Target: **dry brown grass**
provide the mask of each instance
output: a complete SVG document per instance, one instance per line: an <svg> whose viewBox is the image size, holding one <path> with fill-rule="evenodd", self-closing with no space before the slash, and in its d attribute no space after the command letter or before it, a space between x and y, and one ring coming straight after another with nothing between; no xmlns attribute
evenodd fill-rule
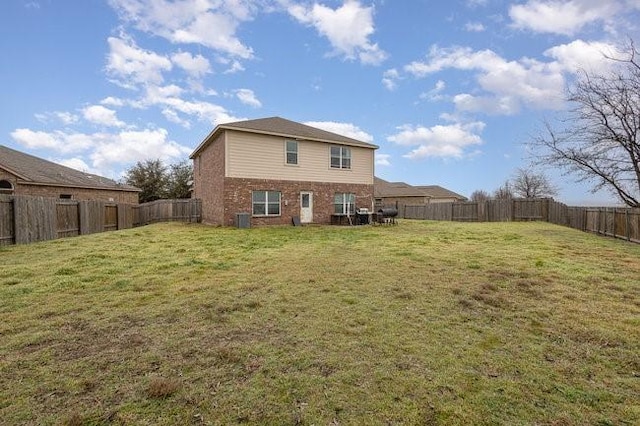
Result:
<svg viewBox="0 0 640 426"><path fill-rule="evenodd" d="M147 395L151 398L158 398L163 399L168 397L172 395L177 392L180 387L180 381L176 379L173 379L161 377L152 377L149 381L147 389Z"/></svg>
<svg viewBox="0 0 640 426"><path fill-rule="evenodd" d="M170 425L175 424L568 424L638 424L640 420L640 284L640 246L540 223L468 224L402 221L397 227L315 227L236 230L173 223L23 246L0 248L0 424Z"/></svg>

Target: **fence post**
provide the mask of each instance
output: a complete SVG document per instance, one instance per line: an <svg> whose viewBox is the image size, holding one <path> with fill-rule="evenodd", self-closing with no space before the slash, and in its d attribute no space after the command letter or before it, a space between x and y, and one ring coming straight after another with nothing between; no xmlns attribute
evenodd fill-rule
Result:
<svg viewBox="0 0 640 426"><path fill-rule="evenodd" d="M550 207L549 202L549 198L545 198L542 203L542 214L543 218L542 220L546 222L549 222L549 213Z"/></svg>
<svg viewBox="0 0 640 426"><path fill-rule="evenodd" d="M88 205L88 201L84 200L79 200L78 204L79 218L79 234L81 235L90 234L89 220Z"/></svg>
<svg viewBox="0 0 640 426"><path fill-rule="evenodd" d="M627 241L630 241L630 229L629 212L629 208L625 209L625 234Z"/></svg>

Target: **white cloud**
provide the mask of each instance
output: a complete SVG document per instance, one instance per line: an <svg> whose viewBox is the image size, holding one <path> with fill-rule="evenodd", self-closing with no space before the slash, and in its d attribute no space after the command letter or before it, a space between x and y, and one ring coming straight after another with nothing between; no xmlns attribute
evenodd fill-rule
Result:
<svg viewBox="0 0 640 426"><path fill-rule="evenodd" d="M530 30L535 32L559 34L570 36L575 34L588 24L600 21L604 22L612 20L623 10L633 8L623 1L615 0L602 1L588 0L572 0L568 1L550 0L530 0L523 4L512 5L509 10L509 15L513 21L512 25L516 28Z"/></svg>
<svg viewBox="0 0 640 426"><path fill-rule="evenodd" d="M187 120L180 117L178 113L174 110L169 108L164 108L161 112L165 118L169 121L180 125L188 129L191 128L191 122Z"/></svg>
<svg viewBox="0 0 640 426"><path fill-rule="evenodd" d="M85 161L80 158L74 157L75 158L63 159L51 159L50 161L78 170L83 172L90 173L99 174L97 170L92 169Z"/></svg>
<svg viewBox="0 0 640 426"><path fill-rule="evenodd" d="M251 106L255 108L258 108L262 106L261 102L257 99L253 91L249 89L238 89L235 93L237 98L244 104Z"/></svg>
<svg viewBox="0 0 640 426"><path fill-rule="evenodd" d="M369 38L375 31L373 20L373 7L365 7L355 0L346 0L343 5L335 10L316 2L310 7L299 5L290 6L288 10L291 15L301 23L312 26L322 35L328 39L334 49L334 54L340 55L348 59L356 59L365 64L379 64L387 58L387 54L375 43L370 42Z"/></svg>
<svg viewBox="0 0 640 426"><path fill-rule="evenodd" d="M63 153L79 152L90 148L94 146L95 142L90 135L79 133L69 133L61 131L57 131L49 133L40 131L35 131L24 128L20 128L11 132L11 136L15 141L24 146L31 149L48 149Z"/></svg>
<svg viewBox="0 0 640 426"><path fill-rule="evenodd" d="M427 92L420 94L420 99L425 99L433 101L437 101L442 99L444 97L440 94L446 87L446 83L442 80L438 80L435 85L434 88Z"/></svg>
<svg viewBox="0 0 640 426"><path fill-rule="evenodd" d="M397 69L394 68L387 70L383 73L383 77L382 81L384 86L391 91L397 89L397 82L400 78L400 75Z"/></svg>
<svg viewBox="0 0 640 426"><path fill-rule="evenodd" d="M199 120L209 122L214 125L234 121L238 121L242 119L230 115L224 107L204 101L188 101L181 98L183 91L179 86L173 85L167 86L151 86L147 87L145 96L141 100L137 102L137 107L142 108L153 106L161 107L163 115L171 121L182 125L189 128L187 121L180 117L178 113L184 114L195 117Z"/></svg>
<svg viewBox="0 0 640 426"><path fill-rule="evenodd" d="M178 97L182 95L184 91L182 88L174 84L164 86L158 86L152 85L147 87L146 90L145 102L147 102L150 104L162 103L163 99Z"/></svg>
<svg viewBox="0 0 640 426"><path fill-rule="evenodd" d="M465 24L465 30L469 32L481 32L485 31L485 28L483 24L478 22L469 22Z"/></svg>
<svg viewBox="0 0 640 426"><path fill-rule="evenodd" d="M245 21L251 20L258 10L259 5L253 2L240 0L228 1L184 0L180 1L160 0L147 1L143 0L109 0L110 5L118 12L121 19L131 23L138 29L165 38L174 43L192 43L205 46L227 55L247 59L253 57L253 52L251 48L244 45L236 35L239 24Z"/></svg>
<svg viewBox="0 0 640 426"><path fill-rule="evenodd" d="M374 137L359 128L359 127L353 124L328 121L313 121L309 122L305 122L304 124L331 132L348 137L364 142L373 143Z"/></svg>
<svg viewBox="0 0 640 426"><path fill-rule="evenodd" d="M108 73L116 78L118 83L127 88L133 88L138 84L161 84L164 80L162 72L172 70L172 64L169 59L152 51L140 49L131 38L125 38L109 37L108 41L110 49L107 60L107 64L106 68Z"/></svg>
<svg viewBox="0 0 640 426"><path fill-rule="evenodd" d="M109 106L120 107L125 105L126 103L127 102L122 99L110 96L100 101L100 104Z"/></svg>
<svg viewBox="0 0 640 426"><path fill-rule="evenodd" d="M438 125L430 127L406 125L398 127L399 132L394 135L387 137L387 140L402 146L418 146L403 157L412 159L418 159L430 157L437 157L446 158L448 157L459 158L463 157L465 150L469 147L482 144L482 139L479 135L486 125L482 122L472 122L470 123L457 123L449 125Z"/></svg>
<svg viewBox="0 0 640 426"><path fill-rule="evenodd" d="M171 58L172 62L187 72L192 78L202 78L206 74L211 72L211 67L209 62L206 58L199 54L194 56L187 52L182 52L172 55Z"/></svg>
<svg viewBox="0 0 640 426"><path fill-rule="evenodd" d="M17 129L10 135L20 144L31 149L47 149L62 154L83 153L83 157L91 158L91 166L77 158L68 160L56 160L61 163L77 169L86 170L106 176L113 175L110 171L113 167L121 169L137 161L153 158L158 158L168 161L182 159L190 153L191 149L168 139L168 132L164 129L150 129L137 131L125 130L114 133L103 132L90 134L57 131L51 132L33 131L29 129Z"/></svg>
<svg viewBox="0 0 640 426"><path fill-rule="evenodd" d="M565 81L560 68L554 62L546 63L524 57L517 61L508 61L490 50L474 51L470 48L456 46L449 48L441 48L433 46L426 61L415 61L404 67L405 71L419 78L451 68L466 71L478 71L476 78L481 89L485 92L480 97L476 94L462 94L457 97L457 105L465 110L505 114L513 114L518 112L522 106L538 109L560 109L563 105Z"/></svg>
<svg viewBox="0 0 640 426"><path fill-rule="evenodd" d="M623 58L625 54L614 45L602 42L587 42L578 39L566 44L555 46L545 51L543 55L555 59L560 69L574 73L581 69L590 72L601 73L610 69L616 63L606 58Z"/></svg>
<svg viewBox="0 0 640 426"><path fill-rule="evenodd" d="M114 134L106 134L96 135L100 142L95 148L90 156L94 167L99 170L107 169L116 165L124 165L147 159L159 158L166 161L180 159L190 154L191 149L168 139L168 132L164 129L149 129L138 131L124 131Z"/></svg>
<svg viewBox="0 0 640 426"><path fill-rule="evenodd" d="M44 123L48 122L52 119L60 122L66 126L74 124L79 121L79 117L75 114L69 112L59 111L53 111L55 112L39 113L33 115L40 121Z"/></svg>
<svg viewBox="0 0 640 426"><path fill-rule="evenodd" d="M235 60L231 61L228 67L223 73L226 74L234 74L245 70L245 68L239 61Z"/></svg>
<svg viewBox="0 0 640 426"><path fill-rule="evenodd" d="M474 51L468 47L455 46L448 48L441 48L437 46L432 46L428 55L428 61L415 61L405 66L404 70L417 77L423 77L429 74L441 71L448 68L453 68L463 70L469 70L478 69L488 71L504 64L506 61L490 50Z"/></svg>
<svg viewBox="0 0 640 426"><path fill-rule="evenodd" d="M124 127L125 123L117 118L116 111L112 110L100 105L93 105L83 109L83 115L86 120L94 124L113 127Z"/></svg>
<svg viewBox="0 0 640 426"><path fill-rule="evenodd" d="M171 122L176 123L186 128L191 128L190 118L194 118L200 121L210 122L213 125L234 121L239 121L243 119L232 115L223 107L209 102L197 100L188 100L182 99L186 90L177 85L173 84L162 86L150 84L146 86L141 96L137 99L115 99L111 98L107 103L104 99L102 103L111 104L126 105L138 109L145 109L153 107L157 107L166 119ZM217 93L211 90L205 93L213 97Z"/></svg>
<svg viewBox="0 0 640 426"><path fill-rule="evenodd" d="M453 101L458 111L479 112L483 112L488 114L501 115L510 115L520 111L520 105L516 98L508 96L476 96L465 93L453 96Z"/></svg>
<svg viewBox="0 0 640 426"><path fill-rule="evenodd" d="M376 153L375 156L375 165L384 167L391 166L391 162L390 161L391 156L388 154L382 154Z"/></svg>

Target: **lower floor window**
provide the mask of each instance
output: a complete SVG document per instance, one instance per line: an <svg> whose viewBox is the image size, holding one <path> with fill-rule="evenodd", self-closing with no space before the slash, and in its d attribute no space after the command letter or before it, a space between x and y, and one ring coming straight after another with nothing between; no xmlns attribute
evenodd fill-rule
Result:
<svg viewBox="0 0 640 426"><path fill-rule="evenodd" d="M252 212L253 216L280 216L280 207L281 193L277 191L252 191Z"/></svg>
<svg viewBox="0 0 640 426"><path fill-rule="evenodd" d="M355 194L351 193L336 193L334 199L334 210L335 214L354 214L355 210Z"/></svg>

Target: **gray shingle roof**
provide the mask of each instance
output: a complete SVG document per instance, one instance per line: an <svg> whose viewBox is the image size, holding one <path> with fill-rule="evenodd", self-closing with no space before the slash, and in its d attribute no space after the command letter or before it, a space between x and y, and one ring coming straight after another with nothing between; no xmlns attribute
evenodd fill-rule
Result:
<svg viewBox="0 0 640 426"><path fill-rule="evenodd" d="M301 139L331 143L337 143L375 149L379 146L341 135L296 122L279 117L269 117L260 119L248 120L218 125L191 154L191 159L206 146L210 140L213 140L215 135L224 130L235 130L279 136L295 139Z"/></svg>
<svg viewBox="0 0 640 426"><path fill-rule="evenodd" d="M374 195L379 198L384 197L424 197L426 196L424 192L410 185L403 182L388 182L375 176L374 183Z"/></svg>
<svg viewBox="0 0 640 426"><path fill-rule="evenodd" d="M428 185L424 186L415 186L415 188L422 190L429 196L433 198L457 198L466 200L466 197L463 196L447 189L437 185Z"/></svg>
<svg viewBox="0 0 640 426"><path fill-rule="evenodd" d="M97 175L83 172L24 153L12 149L0 144L0 168L1 168L16 176L25 183L100 189L105 189L127 191L140 191L139 189L132 186L120 184L113 180Z"/></svg>
<svg viewBox="0 0 640 426"><path fill-rule="evenodd" d="M376 177L374 183L374 191L375 197L381 198L384 197L419 197L442 198L456 198L460 200L466 200L466 197L437 185L433 185L413 186L403 182L389 182Z"/></svg>

